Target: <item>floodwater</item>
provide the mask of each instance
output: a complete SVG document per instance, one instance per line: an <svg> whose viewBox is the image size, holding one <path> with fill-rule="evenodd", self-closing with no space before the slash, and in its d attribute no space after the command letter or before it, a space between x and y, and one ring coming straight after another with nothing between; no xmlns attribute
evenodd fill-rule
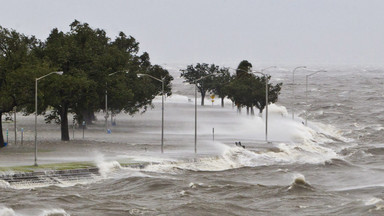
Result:
<svg viewBox="0 0 384 216"><path fill-rule="evenodd" d="M247 215L384 215L384 170L382 164L384 157L383 127L384 113L384 82L383 69L350 67L352 68L325 68L328 72L315 74L309 78L308 105L305 104L305 75L311 72L295 72L295 97L292 96L291 71L271 71L273 82L283 82L284 86L278 104L269 106L268 137L269 143L265 143L265 116L247 116L244 109L240 115L228 100L224 108L207 100L205 107L198 106L197 155L194 154L194 110L193 87L182 84L178 78L174 86L176 94L166 100L164 154L160 154L161 110L160 97L154 101L155 108L133 118L123 114L116 115L116 126L111 126L111 134L105 133L103 115L99 114L97 124L88 126L83 139L81 127L75 130L73 142L59 142L60 134L56 125L43 125L43 118L39 118L39 164L74 161L94 161L102 174L91 179L50 184L11 185L0 181L0 216L11 215ZM33 117L18 116L20 127L25 127L25 145L12 146L11 140L9 148L0 153L2 165L33 164ZM120 165L129 162L149 162L144 168L128 168ZM308 126L304 126L306 109L308 109ZM292 104L296 118L292 120ZM245 148L234 145L240 141ZM12 130L12 123L7 123L8 127Z"/></svg>

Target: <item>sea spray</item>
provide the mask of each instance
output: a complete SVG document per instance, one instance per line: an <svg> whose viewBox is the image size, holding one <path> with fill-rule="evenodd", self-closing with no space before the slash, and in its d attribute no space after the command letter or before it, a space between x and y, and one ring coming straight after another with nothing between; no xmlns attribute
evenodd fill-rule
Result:
<svg viewBox="0 0 384 216"><path fill-rule="evenodd" d="M288 191L303 191L301 190L308 191L313 191L314 189L306 180L304 175L299 173L295 173L293 176L293 183L288 187Z"/></svg>
<svg viewBox="0 0 384 216"><path fill-rule="evenodd" d="M370 209L369 212L372 212L372 210L379 211L379 210L383 210L384 208L384 201L381 199L376 197L372 197L364 201L364 204L367 206L375 206L375 208L374 209Z"/></svg>
<svg viewBox="0 0 384 216"><path fill-rule="evenodd" d="M6 207L2 206L0 206L0 216L16 216L16 215L15 211L11 208Z"/></svg>
<svg viewBox="0 0 384 216"><path fill-rule="evenodd" d="M294 182L296 184L306 184L305 176L303 174L299 173L295 173L293 176Z"/></svg>
<svg viewBox="0 0 384 216"><path fill-rule="evenodd" d="M9 183L5 181L0 179L0 188L10 188L10 184ZM0 215L1 216L1 213Z"/></svg>
<svg viewBox="0 0 384 216"><path fill-rule="evenodd" d="M62 209L58 209L54 208L55 209L51 209L43 210L42 213L38 216L69 216L71 215L66 212L66 211Z"/></svg>
<svg viewBox="0 0 384 216"><path fill-rule="evenodd" d="M100 175L104 178L108 177L108 174L116 170L118 170L122 168L118 161L108 161L110 162L104 161L96 161L96 164L99 169L99 171Z"/></svg>
<svg viewBox="0 0 384 216"><path fill-rule="evenodd" d="M274 149L269 149L257 152L235 146L231 147L223 144L221 148L222 152L220 155L207 157L201 157L194 160L186 160L167 162L165 162L148 166L143 170L153 172L168 173L179 174L182 170L203 171L222 171L230 169L234 169L244 167L253 167L277 164L304 163L302 164L320 164L332 159L340 157L335 152L330 149L320 146L315 143L302 143L300 144L290 143L291 144L281 143L276 145Z"/></svg>

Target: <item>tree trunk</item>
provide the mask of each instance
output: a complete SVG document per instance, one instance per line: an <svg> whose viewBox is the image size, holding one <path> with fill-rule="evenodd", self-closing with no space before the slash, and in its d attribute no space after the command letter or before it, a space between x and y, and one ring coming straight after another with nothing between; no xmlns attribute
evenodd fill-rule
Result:
<svg viewBox="0 0 384 216"><path fill-rule="evenodd" d="M252 105L251 110L251 115L254 116L254 109Z"/></svg>
<svg viewBox="0 0 384 216"><path fill-rule="evenodd" d="M0 130L1 128L0 135L0 148L4 147L4 140L2 126L2 112L0 112Z"/></svg>
<svg viewBox="0 0 384 216"><path fill-rule="evenodd" d="M82 125L82 122L85 121L86 123L86 125L90 125L94 123L92 122L96 120L96 118L93 111L91 110L85 110L81 112L81 116L79 117L82 117L78 119L78 125Z"/></svg>
<svg viewBox="0 0 384 216"><path fill-rule="evenodd" d="M69 136L68 119L68 109L67 105L64 105L60 113L61 123L61 140L64 141L69 141Z"/></svg>
<svg viewBox="0 0 384 216"><path fill-rule="evenodd" d="M202 91L201 92L201 106L204 106L204 101L206 92Z"/></svg>
<svg viewBox="0 0 384 216"><path fill-rule="evenodd" d="M248 116L250 114L249 110L250 112L249 106L246 107L247 113Z"/></svg>
<svg viewBox="0 0 384 216"><path fill-rule="evenodd" d="M221 107L224 107L224 97L222 97L221 100Z"/></svg>

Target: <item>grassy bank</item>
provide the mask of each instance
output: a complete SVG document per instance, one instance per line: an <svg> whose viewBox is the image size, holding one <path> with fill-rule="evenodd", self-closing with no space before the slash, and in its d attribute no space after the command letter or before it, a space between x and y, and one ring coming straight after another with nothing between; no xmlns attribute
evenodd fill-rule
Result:
<svg viewBox="0 0 384 216"><path fill-rule="evenodd" d="M0 167L0 172L7 172L11 171L18 172L32 172L46 170L66 170L81 169L94 168L95 164L91 162L70 162L68 163L60 163L48 164L44 164L37 166L30 165L26 166L22 166L4 167Z"/></svg>

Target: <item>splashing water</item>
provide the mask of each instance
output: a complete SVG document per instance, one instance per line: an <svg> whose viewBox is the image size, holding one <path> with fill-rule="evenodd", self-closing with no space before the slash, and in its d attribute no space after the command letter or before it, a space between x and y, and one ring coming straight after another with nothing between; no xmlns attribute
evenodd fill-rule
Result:
<svg viewBox="0 0 384 216"><path fill-rule="evenodd" d="M204 171L222 171L230 169L245 167L253 167L269 165L283 163L281 164L294 163L305 163L316 164L323 163L331 159L339 157L333 150L320 146L315 143L289 144L282 143L277 145L278 151L274 150L269 150L258 152L253 151L239 147L231 147L224 144L217 143L216 145L220 147L221 154L219 156L200 158L194 161L188 161L166 162L158 164L150 165L143 170L148 171L166 173L177 173L181 170Z"/></svg>
<svg viewBox="0 0 384 216"><path fill-rule="evenodd" d="M12 208L5 207L1 207L0 205L0 216L16 216L16 214Z"/></svg>
<svg viewBox="0 0 384 216"><path fill-rule="evenodd" d="M68 214L65 210L61 209L51 209L47 210L43 210L43 212L39 215L42 216L70 216L70 214Z"/></svg>
<svg viewBox="0 0 384 216"><path fill-rule="evenodd" d="M107 177L109 173L113 172L113 171L122 169L122 168L119 162L115 161L105 161L104 156L105 155L99 154L98 154L95 161L98 168L99 168L99 172L102 177L105 178Z"/></svg>

